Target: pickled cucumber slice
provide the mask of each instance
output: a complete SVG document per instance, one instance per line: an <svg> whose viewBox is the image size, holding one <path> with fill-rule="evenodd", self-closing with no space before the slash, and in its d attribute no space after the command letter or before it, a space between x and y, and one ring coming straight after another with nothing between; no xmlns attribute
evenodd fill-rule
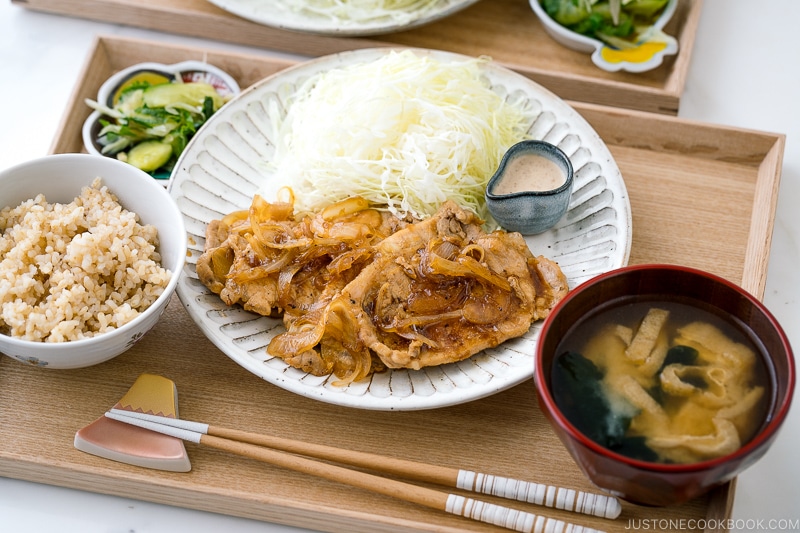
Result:
<svg viewBox="0 0 800 533"><path fill-rule="evenodd" d="M204 102L205 98L210 97L214 103L214 109L221 107L224 103L223 97L219 95L213 86L209 84L201 82L192 82L190 83L173 83L150 86L143 91L143 95L144 103L150 108L173 106L180 103L196 107L201 106Z"/></svg>
<svg viewBox="0 0 800 533"><path fill-rule="evenodd" d="M127 162L136 167L147 172L151 172L156 170L166 164L172 155L172 147L168 144L155 140L142 142L134 146L127 154Z"/></svg>

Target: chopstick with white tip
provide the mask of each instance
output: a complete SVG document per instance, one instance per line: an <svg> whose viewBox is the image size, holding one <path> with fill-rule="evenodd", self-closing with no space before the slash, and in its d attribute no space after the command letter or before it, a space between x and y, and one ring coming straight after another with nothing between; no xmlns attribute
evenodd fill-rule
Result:
<svg viewBox="0 0 800 533"><path fill-rule="evenodd" d="M144 420L123 414L131 412L126 411L122 414L107 412L106 417L160 433L303 473L346 484L471 519L507 528L522 533L530 533L546 531L562 531L566 533L602 533L594 529L569 523L556 519L505 507L461 496L338 466L286 452L161 423L160 421Z"/></svg>
<svg viewBox="0 0 800 533"><path fill-rule="evenodd" d="M475 472L466 470L427 464L278 437L214 426L204 423L158 416L126 410L112 409L106 414L111 418L125 417L165 425L198 433L271 448L373 470L410 479L486 494L609 519L617 518L621 512L620 502L614 497Z"/></svg>

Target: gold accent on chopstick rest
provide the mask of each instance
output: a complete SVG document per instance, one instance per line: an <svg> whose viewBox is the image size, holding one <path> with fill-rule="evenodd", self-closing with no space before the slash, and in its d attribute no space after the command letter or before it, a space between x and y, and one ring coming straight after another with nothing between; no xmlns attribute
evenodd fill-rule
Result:
<svg viewBox="0 0 800 533"><path fill-rule="evenodd" d="M524 533L531 533L543 531L567 531L573 533L604 533L598 530L461 496L318 461L313 459L280 450L218 436L211 433L222 433L243 434L257 440L263 440L263 436L240 431L214 427L204 423L161 417L122 410L111 409L105 416L126 423L285 468L353 486L471 519L503 527Z"/></svg>
<svg viewBox="0 0 800 533"><path fill-rule="evenodd" d="M191 463L182 440L151 432L129 425L123 425L104 416L100 416L90 424L78 430L74 437L74 447L78 450L111 460L148 468L178 472L187 472L191 470ZM137 411L173 418L178 418L178 392L174 382L162 376L145 373L139 376L131 387L119 401L114 405L114 409L128 412Z"/></svg>
<svg viewBox="0 0 800 533"><path fill-rule="evenodd" d="M610 519L616 519L621 513L621 503L614 497L600 494L590 493L555 486L523 481L465 470L459 470L457 487L462 489L545 506Z"/></svg>

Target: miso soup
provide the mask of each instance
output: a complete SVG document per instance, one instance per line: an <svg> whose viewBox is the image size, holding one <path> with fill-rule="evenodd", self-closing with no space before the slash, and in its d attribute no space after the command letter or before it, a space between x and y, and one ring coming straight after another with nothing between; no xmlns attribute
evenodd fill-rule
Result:
<svg viewBox="0 0 800 533"><path fill-rule="evenodd" d="M551 375L554 400L567 418L590 439L620 454L646 461L666 463L693 463L729 454L750 440L763 424L771 401L772 387L760 347L745 330L708 310L677 301L637 301L620 303L601 309L570 329L559 344Z"/></svg>

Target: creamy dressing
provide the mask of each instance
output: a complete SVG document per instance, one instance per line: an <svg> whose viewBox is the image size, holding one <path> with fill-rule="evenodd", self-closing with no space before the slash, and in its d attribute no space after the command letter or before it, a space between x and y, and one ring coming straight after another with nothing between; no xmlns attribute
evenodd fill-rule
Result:
<svg viewBox="0 0 800 533"><path fill-rule="evenodd" d="M565 172L556 163L545 157L534 154L522 154L511 159L507 162L503 177L495 186L492 192L498 195L509 194L526 191L545 191L555 189L564 184L566 180Z"/></svg>

